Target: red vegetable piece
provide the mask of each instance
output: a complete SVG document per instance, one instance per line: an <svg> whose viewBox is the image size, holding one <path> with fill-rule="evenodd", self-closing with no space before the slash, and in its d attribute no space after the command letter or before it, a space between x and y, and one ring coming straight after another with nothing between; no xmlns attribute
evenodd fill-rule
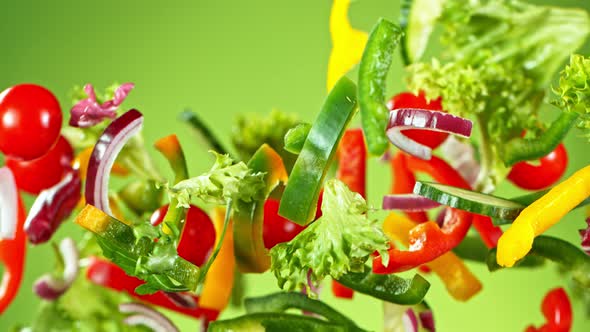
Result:
<svg viewBox="0 0 590 332"><path fill-rule="evenodd" d="M20 84L7 89L0 93L0 151L10 157L25 160L32 160L45 155L57 141L60 133L62 122L62 115L59 102L51 92L45 88L34 84Z"/></svg>
<svg viewBox="0 0 590 332"><path fill-rule="evenodd" d="M279 201L270 198L265 202L264 209L264 218L263 237L265 246L268 250L280 243L288 242L301 232L305 227L292 222L278 214L279 205ZM321 211L321 209L317 209L317 211Z"/></svg>
<svg viewBox="0 0 590 332"><path fill-rule="evenodd" d="M538 164L532 164L528 162L520 162L514 165L509 173L508 178L512 183L521 188L528 190L539 190L544 189L554 184L562 177L566 170L568 162L567 152L563 144L561 143L550 153L539 160Z"/></svg>
<svg viewBox="0 0 590 332"><path fill-rule="evenodd" d="M37 159L29 161L24 161L8 157L6 161L7 166L13 171L18 187L26 192L37 195L43 190L47 189L59 183L66 173L71 167L72 160L74 159L74 152L68 141L61 135L56 144L44 155Z"/></svg>

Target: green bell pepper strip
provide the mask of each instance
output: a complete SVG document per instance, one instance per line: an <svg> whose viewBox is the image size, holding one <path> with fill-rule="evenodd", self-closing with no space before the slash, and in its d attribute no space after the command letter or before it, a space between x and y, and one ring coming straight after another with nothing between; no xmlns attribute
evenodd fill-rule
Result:
<svg viewBox="0 0 590 332"><path fill-rule="evenodd" d="M202 136L210 147L215 151L220 154L229 154L228 151L205 123L196 113L189 110L185 110L179 114L178 119L188 124L198 133Z"/></svg>
<svg viewBox="0 0 590 332"><path fill-rule="evenodd" d="M412 279L404 279L393 274L373 274L368 267L364 272L356 273L350 272L340 277L337 281L343 285L354 290L388 302L399 304L406 304L410 305L420 303L428 292L430 285L428 281L416 273Z"/></svg>
<svg viewBox="0 0 590 332"><path fill-rule="evenodd" d="M385 133L388 125L390 111L385 104L386 92L386 80L389 69L393 61L394 51L399 42L403 34L402 30L395 24L381 17L371 32L362 57L359 69L358 88L362 127L364 132L369 152L373 155L381 156L386 150L389 143Z"/></svg>
<svg viewBox="0 0 590 332"><path fill-rule="evenodd" d="M270 266L270 257L267 250L264 245L263 236L264 214L264 203L266 199L274 189L278 186L280 182L287 183L287 173L285 167L279 154L268 145L264 143L251 158L248 163L248 168L257 173L266 173L264 178L265 184L265 189L262 196L259 199L252 202L237 202L238 206L233 216L234 242L234 252L238 269L242 272L261 273L266 271Z"/></svg>
<svg viewBox="0 0 590 332"><path fill-rule="evenodd" d="M284 141L284 149L294 154L299 154L303 148L304 144L311 129L311 124L306 123L302 123L292 128L285 134Z"/></svg>
<svg viewBox="0 0 590 332"><path fill-rule="evenodd" d="M133 211L136 215L141 216L145 213L151 213L157 209L162 205L163 190L161 188L157 188L155 180L138 180L137 181L131 182L118 192L118 197L124 202L127 207Z"/></svg>
<svg viewBox="0 0 590 332"><path fill-rule="evenodd" d="M328 321L348 326L351 331L363 331L353 321L323 302L309 298L307 295L295 292L280 292L265 296L253 298L246 298L245 303L246 310L249 314L256 313L281 313L291 309L299 309L317 314L324 317Z"/></svg>
<svg viewBox="0 0 590 332"><path fill-rule="evenodd" d="M490 258L488 249L479 237L471 236L467 236L458 246L453 249L453 252L462 259L469 260L481 263L485 262L488 263ZM535 256L526 256L519 264L517 267L538 267L544 265L545 259Z"/></svg>
<svg viewBox="0 0 590 332"><path fill-rule="evenodd" d="M506 166L511 166L521 161L534 160L544 157L556 148L576 122L579 116L577 113L564 111L560 114L559 118L554 121L546 132L541 136L533 139L517 138L510 140L503 148L503 152L501 155Z"/></svg>
<svg viewBox="0 0 590 332"><path fill-rule="evenodd" d="M214 321L209 324L208 332L223 332L238 331L261 332L298 332L303 331L326 332L346 332L351 330L347 326L324 321L320 319L307 316L303 316L291 314L265 313L254 313L231 319Z"/></svg>
<svg viewBox="0 0 590 332"><path fill-rule="evenodd" d="M154 146L168 161L175 175L174 184L175 183L185 180L189 177L188 170L184 153L178 140L177 136L173 134L160 139L155 142ZM180 230L182 226L181 222L184 218L186 214L186 209L178 206L178 200L175 198L171 198L168 210L162 222L162 227L165 232L169 233L169 228L174 227Z"/></svg>
<svg viewBox="0 0 590 332"><path fill-rule="evenodd" d="M532 248L527 256L534 256L550 260L558 264L564 269L572 272L572 276L581 284L590 287L590 257L577 247L566 241L554 237L541 235L536 237L533 243ZM494 248L489 252L487 262L489 271L494 271L502 268L497 264L496 257L496 249Z"/></svg>
<svg viewBox="0 0 590 332"><path fill-rule="evenodd" d="M313 220L316 213L317 201L326 175L335 156L339 142L356 109L356 85L348 78L342 77L337 83L326 99L322 108L307 137L290 175L289 180L282 197L279 208L280 215L303 226Z"/></svg>

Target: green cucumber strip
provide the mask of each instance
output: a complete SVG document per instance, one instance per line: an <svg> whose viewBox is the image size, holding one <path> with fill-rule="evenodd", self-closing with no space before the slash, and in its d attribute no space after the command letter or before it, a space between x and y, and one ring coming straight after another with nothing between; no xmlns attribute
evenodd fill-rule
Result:
<svg viewBox="0 0 590 332"><path fill-rule="evenodd" d="M445 0L403 0L401 4L401 9L400 26L404 33L401 50L404 63L408 65L420 59L424 53L436 22L441 14Z"/></svg>
<svg viewBox="0 0 590 332"><path fill-rule="evenodd" d="M292 170L281 200L279 208L279 215L299 224L304 225L312 221L315 215L318 198L326 175L335 156L338 144L356 109L356 85L348 78L342 77L329 94L316 120L313 124Z"/></svg>
<svg viewBox="0 0 590 332"><path fill-rule="evenodd" d="M414 193L451 207L482 215L485 215L497 219L514 220L525 207L518 203L498 197L450 186L428 182L417 181L414 189Z"/></svg>

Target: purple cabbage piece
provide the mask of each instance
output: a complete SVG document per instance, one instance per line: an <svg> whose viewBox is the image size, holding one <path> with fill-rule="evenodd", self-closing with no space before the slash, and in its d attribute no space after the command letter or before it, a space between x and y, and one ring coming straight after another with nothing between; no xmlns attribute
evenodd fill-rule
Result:
<svg viewBox="0 0 590 332"><path fill-rule="evenodd" d="M84 89L89 98L80 101L75 105L72 108L70 112L71 115L69 123L70 126L84 128L93 126L101 122L106 119L112 119L116 118L116 111L121 103L124 101L129 93L134 87L134 83L124 83L116 89L113 99L105 101L101 105L97 100L93 86L90 84L85 84Z"/></svg>
<svg viewBox="0 0 590 332"><path fill-rule="evenodd" d="M590 218L587 218L586 221L587 225L588 225L586 229L579 230L579 232L582 238L581 243L582 248L589 256L590 254Z"/></svg>

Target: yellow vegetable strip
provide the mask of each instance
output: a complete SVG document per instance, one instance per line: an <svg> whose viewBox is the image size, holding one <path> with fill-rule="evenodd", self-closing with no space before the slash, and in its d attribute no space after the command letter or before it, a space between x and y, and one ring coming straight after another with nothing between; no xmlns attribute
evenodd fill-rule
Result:
<svg viewBox="0 0 590 332"><path fill-rule="evenodd" d="M467 301L482 289L482 284L471 272L458 256L452 252L448 252L432 261L426 264L435 273L436 273L443 282L449 293L454 299L461 301ZM404 216L392 213L384 220L383 229L386 235L392 239L396 240L406 246L409 246L409 232L417 224Z"/></svg>
<svg viewBox="0 0 590 332"><path fill-rule="evenodd" d="M590 196L590 166L586 166L552 189L546 194L523 210L517 218L508 229L500 238L498 242L497 255L497 261L499 265L507 267L512 267L516 262L524 257L531 249L535 237L541 234L560 220L569 212L588 197Z"/></svg>

